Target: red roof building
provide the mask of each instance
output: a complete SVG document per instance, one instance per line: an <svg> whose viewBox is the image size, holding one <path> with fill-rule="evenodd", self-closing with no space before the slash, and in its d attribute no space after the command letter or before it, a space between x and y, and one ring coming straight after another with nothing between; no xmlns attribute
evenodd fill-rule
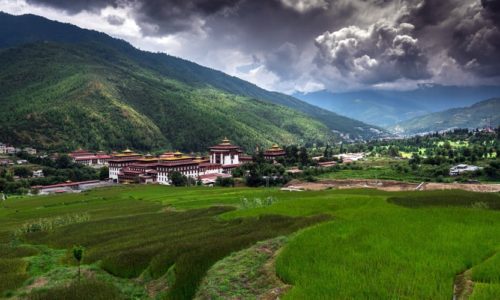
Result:
<svg viewBox="0 0 500 300"><path fill-rule="evenodd" d="M276 159L281 157L285 157L286 153L285 151L276 144L274 144L271 148L266 150L264 153L264 158L267 160L276 160Z"/></svg>
<svg viewBox="0 0 500 300"><path fill-rule="evenodd" d="M170 177L173 172L178 172L187 177L198 179L202 176L226 173L228 177L232 170L240 165L244 161L251 161L251 157L244 157L240 162L240 156L243 150L238 146L232 145L226 137L220 144L209 148L210 154L209 158L194 157L178 152L165 152L158 157L154 157L150 155L143 156L127 149L121 153L115 154L109 161L109 176L114 180L121 183L156 183L170 185Z"/></svg>
<svg viewBox="0 0 500 300"><path fill-rule="evenodd" d="M103 166L108 165L108 161L112 158L111 155L109 155L103 152L92 153L86 150L80 149L70 152L69 156L74 159L73 160L74 162L85 165L90 166L102 167Z"/></svg>
<svg viewBox="0 0 500 300"><path fill-rule="evenodd" d="M140 154L134 152L128 149L127 149L120 153L113 154L111 159L108 160L109 168L109 178L114 179L112 180L118 181L118 176L122 168L126 167L132 164L137 163L144 157Z"/></svg>

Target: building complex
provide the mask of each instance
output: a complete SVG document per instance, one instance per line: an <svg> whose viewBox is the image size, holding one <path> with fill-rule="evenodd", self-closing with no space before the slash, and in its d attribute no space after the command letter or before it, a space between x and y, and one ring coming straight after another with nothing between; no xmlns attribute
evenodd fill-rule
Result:
<svg viewBox="0 0 500 300"><path fill-rule="evenodd" d="M200 180L204 183L213 183L217 177L229 177L233 169L245 163L253 161L251 157L243 154L242 149L238 146L232 144L226 137L220 144L210 147L208 157L197 157L186 155L180 152L167 152L157 157L150 155L142 155L134 152L128 149L120 153L113 155L107 162L109 166L109 177L114 181L121 183L157 183L167 185L171 184L171 177L172 173L177 172L185 176L196 180Z"/></svg>

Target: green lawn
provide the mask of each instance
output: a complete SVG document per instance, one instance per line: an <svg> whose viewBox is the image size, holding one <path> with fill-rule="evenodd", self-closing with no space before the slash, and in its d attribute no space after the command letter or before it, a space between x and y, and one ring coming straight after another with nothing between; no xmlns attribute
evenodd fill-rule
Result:
<svg viewBox="0 0 500 300"><path fill-rule="evenodd" d="M99 278L99 282L91 281L72 287L90 295L97 289L113 298L151 298L150 286L162 287L154 296L160 299L183 299L192 297L206 272L218 261L257 242L295 232L285 245L276 262L277 276L293 286L284 296L288 299L350 299L357 298L396 299L451 299L455 276L468 269L472 269L472 278L476 284L472 295L474 299L499 298L500 242L500 197L496 194L478 194L460 191L408 192L391 193L373 190L333 190L302 192L284 192L277 189L223 188L175 188L159 186L125 186L90 191L82 194L30 197L7 200L7 208L0 208L1 265L10 271L0 274L0 291L4 296L27 295L34 299L60 299L71 294L64 286L71 283L76 273L74 262L64 250L78 244L85 246L84 267L87 273ZM12 232L26 224L38 224L57 216L87 213L91 219L82 223L66 224L51 229L18 236L17 245L12 246ZM209 282L212 287L218 285L214 280L245 272L240 269L251 262L235 265L235 272L225 272L231 265L230 258ZM58 283L30 292L26 287L41 278ZM249 295L239 283L234 295ZM223 295L231 295L232 290L225 290ZM221 281L221 286L234 286Z"/></svg>

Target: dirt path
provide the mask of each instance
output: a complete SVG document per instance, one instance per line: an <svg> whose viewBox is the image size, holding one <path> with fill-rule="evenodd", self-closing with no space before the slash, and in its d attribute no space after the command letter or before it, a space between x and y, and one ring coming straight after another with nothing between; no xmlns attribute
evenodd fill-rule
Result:
<svg viewBox="0 0 500 300"><path fill-rule="evenodd" d="M322 190L330 188L341 189L371 188L386 191L402 191L425 190L446 190L457 189L478 192L500 192L500 184L474 184L452 183L408 183L399 181L389 180L361 179L340 179L338 180L323 180L316 182L305 182L294 180L287 184L284 189L292 191L297 190Z"/></svg>
<svg viewBox="0 0 500 300"><path fill-rule="evenodd" d="M457 275L455 279L453 290L453 300L464 300L466 299L472 294L473 288L474 283L471 278L472 278L471 269L469 269Z"/></svg>

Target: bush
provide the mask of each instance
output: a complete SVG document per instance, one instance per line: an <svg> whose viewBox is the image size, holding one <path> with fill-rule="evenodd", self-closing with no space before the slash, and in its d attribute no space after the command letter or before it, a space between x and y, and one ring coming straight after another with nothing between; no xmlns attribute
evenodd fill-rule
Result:
<svg viewBox="0 0 500 300"><path fill-rule="evenodd" d="M230 178L217 177L215 184L216 186L225 187L234 187L235 183L234 179L230 177Z"/></svg>
<svg viewBox="0 0 500 300"><path fill-rule="evenodd" d="M17 176L24 178L26 178L32 176L32 172L29 168L22 166L20 167L18 167L14 168L14 175Z"/></svg>

